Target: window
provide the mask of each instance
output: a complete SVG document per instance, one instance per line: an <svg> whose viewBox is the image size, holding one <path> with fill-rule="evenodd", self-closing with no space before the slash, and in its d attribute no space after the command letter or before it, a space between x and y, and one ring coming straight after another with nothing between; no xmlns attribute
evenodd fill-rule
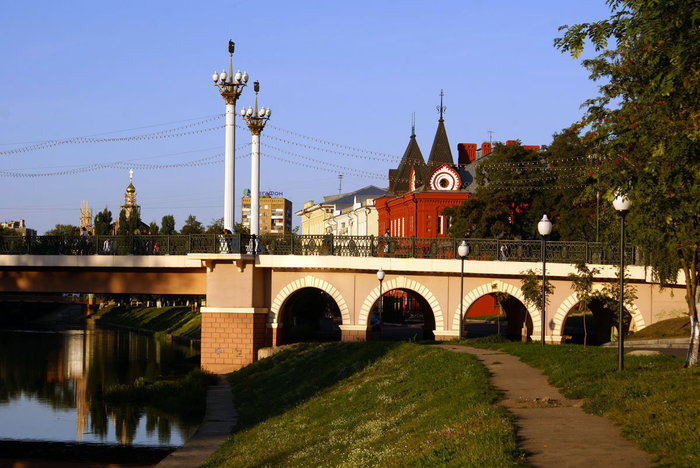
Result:
<svg viewBox="0 0 700 468"><path fill-rule="evenodd" d="M443 234L443 229L444 217L440 215L441 216L437 216L436 231L438 235Z"/></svg>

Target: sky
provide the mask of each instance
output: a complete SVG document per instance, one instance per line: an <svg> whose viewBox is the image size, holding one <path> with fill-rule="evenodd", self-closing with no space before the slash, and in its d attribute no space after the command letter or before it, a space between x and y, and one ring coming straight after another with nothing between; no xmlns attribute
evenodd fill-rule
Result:
<svg viewBox="0 0 700 468"><path fill-rule="evenodd" d="M81 200L85 200L95 214L107 207L117 219L131 167L143 221L161 223L162 216L172 214L179 230L190 213L205 225L223 216L224 103L210 75L229 67L228 40L236 42L232 67L248 72L251 78L236 107L254 105L253 81L260 81L259 105L272 108L272 116L261 136L261 191L282 192L298 211L305 202L371 185L388 187L388 169L396 168L409 140L414 112L418 145L427 160L437 126L440 91L444 90L445 124L453 155L457 157L457 143L516 140L533 145L550 144L553 135L582 117L581 103L596 95L598 84L590 81L580 62L554 48L559 26L602 19L610 16L604 0L550 0L364 1L238 1L198 2L182 1L0 1L0 221L23 219L41 234L59 224L79 225ZM240 222L240 197L250 185L250 133L238 115L236 136L235 217Z"/></svg>

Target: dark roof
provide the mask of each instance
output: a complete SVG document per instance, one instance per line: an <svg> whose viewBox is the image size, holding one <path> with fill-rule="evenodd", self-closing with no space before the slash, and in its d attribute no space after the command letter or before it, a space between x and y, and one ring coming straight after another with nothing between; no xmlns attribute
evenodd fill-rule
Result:
<svg viewBox="0 0 700 468"><path fill-rule="evenodd" d="M324 196L324 204L334 204L337 211L351 206L356 202L361 203L368 199L373 199L382 196L386 191L386 189L381 188L371 185L354 191L336 195Z"/></svg>
<svg viewBox="0 0 700 468"><path fill-rule="evenodd" d="M429 175L432 171L444 164L448 164L449 166L453 166L454 162L444 124L444 120L440 118L430 154L427 164L428 172Z"/></svg>
<svg viewBox="0 0 700 468"><path fill-rule="evenodd" d="M410 188L410 178L412 169L415 169L416 181L416 187L420 186L425 182L426 172L426 164L417 142L415 134L412 134L406 149L399 165L397 169L390 171L390 193L398 195L408 192Z"/></svg>

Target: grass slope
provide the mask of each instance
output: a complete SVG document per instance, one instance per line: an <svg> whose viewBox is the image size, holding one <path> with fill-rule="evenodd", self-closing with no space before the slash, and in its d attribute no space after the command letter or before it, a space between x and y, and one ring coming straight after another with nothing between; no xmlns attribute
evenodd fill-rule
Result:
<svg viewBox="0 0 700 468"><path fill-rule="evenodd" d="M109 321L121 325L142 328L165 334L170 334L195 339L200 339L201 315L187 306L175 307L149 308L139 307L133 308L122 306L109 306L99 310L97 314Z"/></svg>
<svg viewBox="0 0 700 468"><path fill-rule="evenodd" d="M523 362L543 370L549 377L549 382L561 388L566 397L578 399L585 398L584 411L598 415L603 415L622 426L622 435L636 441L646 451L654 455L660 466L695 467L700 465L700 369L683 369L683 361L668 355L648 356L625 356L625 370L617 373L617 349L589 347L585 349L578 345L543 346L535 343L518 343L514 342L490 343L488 339L467 340L469 345L501 350L520 357Z"/></svg>
<svg viewBox="0 0 700 468"><path fill-rule="evenodd" d="M226 466L244 467L251 466L344 466L348 467L369 466L516 466L524 464L522 452L517 448L512 417L502 408L494 405L499 395L489 387L487 371L470 355L452 353L441 349L410 343L367 342L363 343L335 343L323 345L300 345L253 364L232 374L230 378L239 419L236 431L205 465L209 467Z"/></svg>
<svg viewBox="0 0 700 468"><path fill-rule="evenodd" d="M690 322L689 317L685 316L665 320L654 323L637 332L631 333L627 340L657 339L670 338L690 338Z"/></svg>

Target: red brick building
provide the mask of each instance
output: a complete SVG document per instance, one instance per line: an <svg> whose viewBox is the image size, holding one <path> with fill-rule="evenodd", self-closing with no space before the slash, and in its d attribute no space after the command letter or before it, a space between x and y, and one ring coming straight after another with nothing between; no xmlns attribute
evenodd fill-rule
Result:
<svg viewBox="0 0 700 468"><path fill-rule="evenodd" d="M477 159L485 156L491 152L491 144L484 142L478 150L476 143L458 144L458 164L454 163L441 111L436 133L427 163L426 163L416 140L415 131L411 134L409 142L398 168L389 171L389 189L386 194L374 201L377 209L380 235L389 229L391 236L402 237L406 236L425 237L446 237L450 221L440 214L444 208L459 205L472 194L476 186L474 178Z"/></svg>
<svg viewBox="0 0 700 468"><path fill-rule="evenodd" d="M475 143L461 143L457 145L458 155L457 165L454 162L444 124L441 102L439 122L427 163L426 163L416 140L415 131L411 134L408 145L398 167L389 171L389 189L383 196L374 200L378 215L378 231L381 236L388 228L391 237L448 237L450 220L441 214L444 208L459 205L476 191L475 170L480 160L491 153L491 143L484 142L479 149ZM498 314L500 309L494 297L486 295L472 305L466 315L472 317ZM539 151L539 146L527 146L524 148ZM514 140L508 140L507 145L517 144Z"/></svg>

